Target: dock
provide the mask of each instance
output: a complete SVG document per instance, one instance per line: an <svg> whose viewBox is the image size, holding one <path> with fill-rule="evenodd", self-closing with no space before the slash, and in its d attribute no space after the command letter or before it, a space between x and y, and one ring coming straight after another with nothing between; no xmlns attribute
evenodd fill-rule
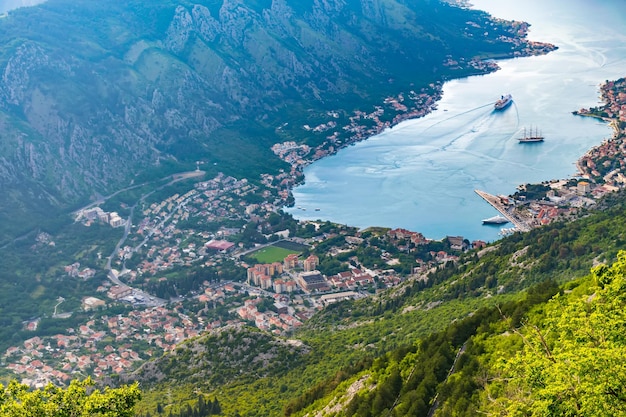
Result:
<svg viewBox="0 0 626 417"><path fill-rule="evenodd" d="M492 195L483 191L475 189L475 192L499 212L505 217L514 225L517 230L524 232L531 230L527 223L520 219L511 212L507 210L505 205L502 202L500 197Z"/></svg>

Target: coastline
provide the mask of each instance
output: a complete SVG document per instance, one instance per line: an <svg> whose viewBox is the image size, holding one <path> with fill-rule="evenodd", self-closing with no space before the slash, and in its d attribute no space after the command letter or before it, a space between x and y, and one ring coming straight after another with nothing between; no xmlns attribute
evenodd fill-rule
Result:
<svg viewBox="0 0 626 417"><path fill-rule="evenodd" d="M369 139L397 126L403 122L421 118L438 109L438 102L443 98L443 87L446 82L465 79L472 76L488 74L500 70L500 66L491 58L483 60L471 60L468 65L472 66L477 72L462 77L439 80L421 88L419 92L412 90L408 92L400 92L395 96L386 97L381 104L374 106L375 110L369 113L356 109L350 118L350 124L340 126L331 119L338 118L337 112L327 112L331 120L314 127L303 125L304 130L320 133L334 129L333 134L326 136L325 140L315 147L311 147L305 144L290 141L274 144L271 149L280 159L290 164L291 168L285 206L291 208L294 204L292 190L296 186L304 183L304 168L321 159L335 154L340 150ZM552 44L527 40L527 26L523 27L519 40L526 45L522 54L515 52L501 60L544 55L559 48ZM386 107L397 112L391 121L380 121ZM346 138L339 138L338 130L343 130L353 134ZM413 102L420 104L412 107L405 105L405 97L409 97ZM368 127L361 124L365 120L373 122L373 126Z"/></svg>
<svg viewBox="0 0 626 417"><path fill-rule="evenodd" d="M515 196L509 196L510 206L510 213L515 216L524 224L523 228L517 227L516 230L528 230L558 220L570 220L578 217L580 208L595 206L602 196L622 188L626 185L626 164L624 156L626 155L626 144L623 144L626 134L626 128L621 132L619 114L626 114L623 110L626 105L615 100L621 98L626 99L626 85L622 88L619 93L604 94L605 105L599 109L593 110L600 114L594 114L590 111L581 112L581 115L594 117L607 123L613 128L613 134L611 139L604 139L600 144L589 149L582 155L573 155L572 159L576 165L578 175L563 177L559 175L552 178L567 178L565 179L536 179L530 185L549 185L550 191L549 195L525 197L526 189L520 185L516 186L519 191ZM612 117L601 117L600 113L610 108ZM624 169L613 169L615 165L622 163ZM418 227L414 230L426 232ZM607 86L602 86L603 92ZM517 198L518 193L523 197ZM349 225L351 223L340 221ZM466 235L472 237L473 233Z"/></svg>
<svg viewBox="0 0 626 417"><path fill-rule="evenodd" d="M492 73L501 69L497 62L511 59L545 55L560 48L552 43L528 40L530 23L523 21L502 19L489 14L493 23L498 25L509 32L508 40L511 44L511 49L505 53L468 57L449 57L441 63L442 68L447 68L452 71L449 75L445 75L418 90L398 91L395 96L387 96L369 112L358 109L348 116L345 109L326 111L329 120L315 126L303 125L304 130L314 133L330 133L315 147L293 140L275 144L270 148L279 158L291 166L288 178L281 178L286 184L285 207L294 206L293 188L305 182L303 171L305 167L324 157L336 154L339 150L371 138L406 121L422 118L435 110L443 95L443 87L446 82ZM472 4L466 0L446 0L452 5L462 8L473 9ZM348 118L349 123L341 125L338 121L341 115ZM284 125L276 128L277 133L283 129ZM456 70L463 75L454 76ZM388 113L392 114L391 120Z"/></svg>
<svg viewBox="0 0 626 417"><path fill-rule="evenodd" d="M576 163L578 172L581 177L596 182L608 183L612 185L624 185L626 171L623 160L626 155L626 126L622 129L621 124L626 124L626 114L624 110L626 106L626 78L622 78L612 81L608 81L600 85L601 98L604 105L587 109L583 108L572 112L575 116L590 117L601 120L609 125L613 131L612 137L604 140L601 144L593 147L580 157ZM610 155L613 160L620 160L619 167L611 166L612 170L608 172L600 161Z"/></svg>
<svg viewBox="0 0 626 417"><path fill-rule="evenodd" d="M603 146L603 144L601 144L591 148L575 162L577 176L587 179L591 178L587 169L583 166L585 162L593 157L593 152ZM619 134L619 129L616 124L615 120L607 118L601 117L591 114L585 114L578 111L573 111L572 114L583 117L589 117L597 119L607 123L613 130L613 135L612 139L617 139Z"/></svg>
<svg viewBox="0 0 626 417"><path fill-rule="evenodd" d="M572 201L576 199L587 199L587 206L595 206L597 201L605 195L626 188L626 119L626 78L621 78L616 81L608 81L600 86L604 106L588 109L581 109L571 113L585 117L593 117L606 123L614 130L611 138L603 140L601 144L594 146L575 162L579 177L585 180L576 182L574 186L568 186L566 180L548 180L542 183L557 184L550 187L552 195L560 194L559 201ZM550 204L543 204L541 200L527 201L521 204L510 204L514 197L509 195L504 203L501 197L494 196L479 190L475 190L480 196L514 224L517 231L525 232L534 227L547 224L558 218L572 219L576 217L578 203L574 204L566 203L564 208L556 209ZM538 214L531 216L523 216L533 212ZM527 207L536 209L529 211ZM570 200L571 195L577 196Z"/></svg>
<svg viewBox="0 0 626 417"><path fill-rule="evenodd" d="M570 193L577 194L571 185L584 178L592 183L592 188L593 192L586 193L585 201L592 204L606 192L615 191L617 187L623 186L617 179L620 172L616 172L613 178L604 178L605 171L601 170L593 172L594 165L601 158L600 153L612 156L617 155L610 149L611 145L615 140L620 138L619 124L615 118L607 117L592 116L610 125L613 130L612 139L607 139L606 133L601 133L598 135L589 136L589 139L594 138L590 149L588 146L580 148L577 152L570 156L567 163L570 167L565 174L561 173L554 175L548 174L542 179L532 178L530 182L536 184L543 183L547 184L560 182L565 183L569 183ZM336 152L346 146L352 145L354 142L368 139L373 136L387 129L392 128L402 121L417 119L422 115L414 117L406 116L401 120L396 123L387 125L380 130L363 136L351 143L340 144L331 152L325 155L320 155L310 158L303 154L301 156L302 167L307 166L322 157ZM537 225L557 219L556 215L555 217L539 219L536 223ZM423 115L428 114L437 108L440 98L438 98L432 108ZM559 207L558 198L554 198L553 207ZM590 96L585 95L580 102L584 104ZM572 218L567 214L563 215L562 213L557 218ZM549 178L566 178L566 180L545 180ZM571 169L572 163L576 165L575 172ZM566 187L564 187L556 193L564 192ZM342 220L339 222L349 224L349 221ZM367 223L375 224L370 218ZM592 81L588 84L592 86L596 83ZM304 218L314 219L314 217L309 216ZM550 207L545 209L550 212ZM591 160L591 166L587 163ZM583 197L582 191L579 196ZM466 235L472 236L471 232ZM467 77L461 77L458 79L463 79ZM566 114L571 112L565 110ZM438 86L443 87L443 83ZM294 216L299 216L294 212ZM418 226L416 230L421 230ZM601 78L602 77L598 77L598 82ZM600 125L605 123L596 123ZM305 180L302 176L300 179ZM572 209L571 212L576 211Z"/></svg>

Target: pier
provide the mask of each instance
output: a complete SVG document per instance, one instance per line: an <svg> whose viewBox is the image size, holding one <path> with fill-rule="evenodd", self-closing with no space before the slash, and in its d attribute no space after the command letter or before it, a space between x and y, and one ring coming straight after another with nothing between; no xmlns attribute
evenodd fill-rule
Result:
<svg viewBox="0 0 626 417"><path fill-rule="evenodd" d="M505 217L514 225L517 230L524 232L528 231L532 228L528 224L519 218L511 211L507 210L506 205L502 203L501 198L490 194L480 190L476 190L474 191Z"/></svg>

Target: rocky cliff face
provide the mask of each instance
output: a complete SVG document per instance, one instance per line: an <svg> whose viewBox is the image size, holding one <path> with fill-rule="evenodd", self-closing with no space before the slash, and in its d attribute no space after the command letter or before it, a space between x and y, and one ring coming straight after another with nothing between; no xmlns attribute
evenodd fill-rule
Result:
<svg viewBox="0 0 626 417"><path fill-rule="evenodd" d="M309 3L292 0L155 1L146 6L139 2L50 0L40 6L15 10L0 22L0 187L17 190L0 208L0 218L17 208L28 213L35 202L53 208L75 203L96 192L104 193L127 183L139 173L158 167L165 160L182 164L199 159L231 164L235 161L218 161L220 147L230 146L216 132L231 129L244 141L268 156L274 127L285 108L326 109L375 102L384 94L428 75L463 43L467 46L480 45L482 49L506 50L508 43L467 35L468 28L489 24L485 15L447 6L433 0L315 0ZM251 122L267 126L267 135L256 136L241 134Z"/></svg>

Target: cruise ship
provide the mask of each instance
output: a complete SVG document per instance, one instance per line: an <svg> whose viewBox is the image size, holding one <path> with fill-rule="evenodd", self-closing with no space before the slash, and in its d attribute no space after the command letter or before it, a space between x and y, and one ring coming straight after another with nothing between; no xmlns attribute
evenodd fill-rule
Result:
<svg viewBox="0 0 626 417"><path fill-rule="evenodd" d="M512 102L512 98L511 94L506 94L508 95L502 95L501 98L496 101L494 105L494 109L497 110L502 110L509 106Z"/></svg>

